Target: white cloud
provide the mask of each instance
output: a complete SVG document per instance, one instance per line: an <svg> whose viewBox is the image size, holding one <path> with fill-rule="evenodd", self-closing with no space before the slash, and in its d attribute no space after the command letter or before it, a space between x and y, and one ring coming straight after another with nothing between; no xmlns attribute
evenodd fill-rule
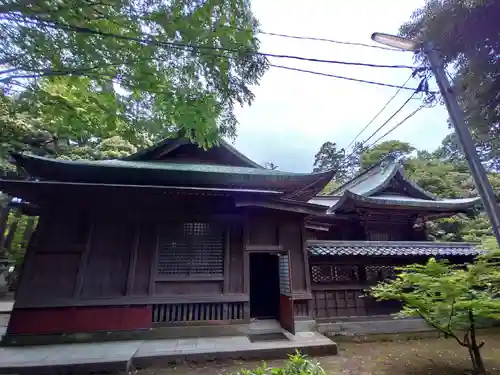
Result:
<svg viewBox="0 0 500 375"><path fill-rule="evenodd" d="M255 87L256 100L252 106L238 109L237 116L240 123L236 145L239 150L257 162L273 161L281 170L296 171L311 171L314 155L325 141L334 141L341 147L347 146L353 138L394 94L396 89L376 86L303 73L271 68L263 78L259 87ZM319 37L353 42L370 43L370 34L375 31L397 33L399 26L409 18L413 10L423 5L423 0L388 0L348 2L339 2L328 0L315 0L309 3L296 0L253 0L253 9L265 31L294 35ZM304 56L326 59L396 65L414 65L411 53L397 52L311 41L298 40L262 35L262 52ZM431 149L436 148L448 131L446 122L447 114L442 106L420 111L386 139L398 139L410 142L418 148ZM316 63L293 60L270 58L272 63L362 79L400 85L409 77L410 70L401 69L369 68ZM360 139L367 137L379 126L412 94L408 92L402 92L380 117L367 130ZM415 99L379 133L372 140L377 138L421 104ZM413 79L412 86L416 87L418 82Z"/></svg>

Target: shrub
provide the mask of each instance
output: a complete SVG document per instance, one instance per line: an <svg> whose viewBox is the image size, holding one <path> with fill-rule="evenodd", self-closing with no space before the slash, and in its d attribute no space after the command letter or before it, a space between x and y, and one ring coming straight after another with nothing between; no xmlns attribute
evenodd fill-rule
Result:
<svg viewBox="0 0 500 375"><path fill-rule="evenodd" d="M265 363L260 367L251 370L243 369L231 374L225 374L228 375L326 375L326 373L318 362L309 359L298 351L294 355L290 355L289 358L282 367L268 367Z"/></svg>

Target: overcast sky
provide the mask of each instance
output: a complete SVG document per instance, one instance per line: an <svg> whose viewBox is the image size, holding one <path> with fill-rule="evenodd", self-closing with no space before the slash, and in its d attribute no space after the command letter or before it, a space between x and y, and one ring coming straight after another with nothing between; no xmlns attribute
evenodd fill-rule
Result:
<svg viewBox="0 0 500 375"><path fill-rule="evenodd" d="M346 147L354 137L385 104L397 89L382 87L274 68L270 68L254 91L256 97L252 106L236 109L237 117L240 123L235 145L244 154L259 163L271 161L284 171L307 172L311 171L315 153L325 141L336 142L339 147ZM399 26L410 18L412 11L424 4L424 0L366 0L354 1L312 0L308 2L296 0L252 0L253 10L260 21L263 31L284 34L325 38L354 42L371 43L370 36L373 31L397 33ZM262 51L271 53L304 56L313 58L382 64L413 65L412 54L408 52L395 52L369 48L340 45L316 41L297 40L265 35L261 35ZM446 121L447 115L444 107L438 106L421 111L388 136L386 140L397 139L409 142L417 148L431 150L437 147L445 135L449 132ZM334 74L400 85L410 76L411 70L346 66L272 58L271 63ZM361 135L360 140L368 136L379 126L412 94L402 91L381 116ZM386 126L385 131L401 120L421 104L419 100L413 100ZM414 80L410 82L415 88L418 82ZM385 132L381 131L373 140Z"/></svg>

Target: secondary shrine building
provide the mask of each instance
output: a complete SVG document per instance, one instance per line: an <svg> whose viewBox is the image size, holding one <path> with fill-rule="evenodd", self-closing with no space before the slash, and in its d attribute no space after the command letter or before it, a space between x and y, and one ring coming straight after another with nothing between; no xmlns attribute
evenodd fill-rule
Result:
<svg viewBox="0 0 500 375"><path fill-rule="evenodd" d="M315 322L353 317L389 314L399 309L398 303L379 303L361 295L367 286L394 275L394 266L427 260L429 256L449 258L459 263L471 259L478 253L471 244L427 242L424 221L466 211L479 202L477 198L440 200L407 179L401 166L393 161L379 163L327 196L318 196L335 171L313 174L289 173L266 169L248 159L225 142L205 151L183 138L167 140L120 160L92 161L66 161L19 154L13 155L19 170L27 176L25 180L0 180L0 190L36 206L39 222L29 244L20 276L15 303L6 336L150 330L159 327L203 327L217 327L217 333L242 331L255 319L275 319L291 334L305 326L314 329Z"/></svg>

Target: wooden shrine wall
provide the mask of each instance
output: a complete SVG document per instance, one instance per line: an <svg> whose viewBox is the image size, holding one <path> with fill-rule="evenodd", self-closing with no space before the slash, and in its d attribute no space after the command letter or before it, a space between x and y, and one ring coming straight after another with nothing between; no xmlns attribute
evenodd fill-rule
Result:
<svg viewBox="0 0 500 375"><path fill-rule="evenodd" d="M252 252L268 251L283 251L288 252L290 259L292 298L293 296L295 315L297 319L311 319L310 301L312 297L311 292L307 251L305 246L306 234L303 217L297 214L261 209L248 209L245 215L244 228L244 249L245 253L244 262L244 269L248 271L248 254ZM247 293L249 287L248 283L249 277L248 272L245 276L245 293Z"/></svg>
<svg viewBox="0 0 500 375"><path fill-rule="evenodd" d="M38 333L83 332L87 331L149 328L154 324L187 324L205 321L235 323L249 320L248 257L244 255L253 250L280 247L290 252L293 294L296 304L296 315L306 317L310 315L309 301L311 297L306 256L303 245L303 219L297 215L271 215L267 212L251 211L236 213L229 218L221 218L171 219L152 215L147 221L118 213L85 214L83 210L72 214L54 211L42 216L28 248L17 292L15 307L8 330L9 334ZM220 229L202 244L181 241L192 238L193 231L206 231L209 224ZM186 272L182 257L192 253L200 245ZM188 231L183 238L175 235L180 231ZM175 244L175 252L167 250Z"/></svg>

